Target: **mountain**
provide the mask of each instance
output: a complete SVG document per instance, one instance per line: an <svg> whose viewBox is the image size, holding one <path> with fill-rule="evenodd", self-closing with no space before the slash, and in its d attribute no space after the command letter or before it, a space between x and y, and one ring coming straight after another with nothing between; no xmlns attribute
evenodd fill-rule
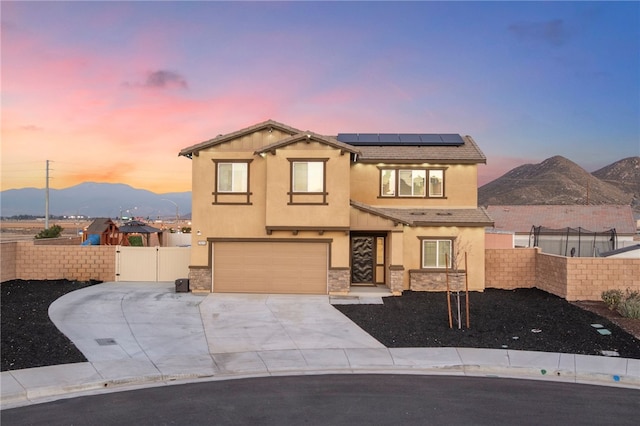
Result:
<svg viewBox="0 0 640 426"><path fill-rule="evenodd" d="M609 183L615 186L625 192L633 194L633 199L632 204L636 210L640 210L640 156L638 157L629 157L602 168L592 173L596 177L602 181Z"/></svg>
<svg viewBox="0 0 640 426"><path fill-rule="evenodd" d="M191 192L181 192L157 194L147 190L137 189L125 184L118 184L87 182L69 188L49 190L49 209L50 215L82 215L92 217L109 217L130 216L156 218L175 218L177 213L181 217L189 216L191 209ZM45 216L45 189L26 188L9 190L0 192L1 209L0 214L4 217L16 215L30 215Z"/></svg>
<svg viewBox="0 0 640 426"><path fill-rule="evenodd" d="M622 160L591 174L578 165L561 156L554 156L538 164L526 164L513 169L502 176L480 187L478 191L478 204L483 206L490 205L529 205L540 204L544 205L589 204L598 205L605 204L630 205L640 200L637 195L634 202L634 189L639 189L624 181L635 177L636 187L638 182L640 156Z"/></svg>

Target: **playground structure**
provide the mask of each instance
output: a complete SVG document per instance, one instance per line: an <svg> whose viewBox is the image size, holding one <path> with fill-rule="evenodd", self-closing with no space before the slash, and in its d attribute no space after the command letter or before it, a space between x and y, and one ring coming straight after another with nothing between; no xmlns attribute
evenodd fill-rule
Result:
<svg viewBox="0 0 640 426"><path fill-rule="evenodd" d="M616 249L618 244L616 229L614 228L599 232L587 230L581 227L575 228L566 228L554 229L541 226L532 226L530 234L530 247L539 247L544 253L553 254L569 257L599 257L601 253L608 252Z"/></svg>

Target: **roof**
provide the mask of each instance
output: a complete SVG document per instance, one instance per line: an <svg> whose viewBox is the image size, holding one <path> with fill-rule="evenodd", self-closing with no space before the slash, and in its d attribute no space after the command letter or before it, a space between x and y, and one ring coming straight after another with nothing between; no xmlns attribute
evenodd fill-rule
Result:
<svg viewBox="0 0 640 426"><path fill-rule="evenodd" d="M379 207L371 206L351 199L350 203L352 207L389 220L411 226L493 226L493 221L484 208L456 209L393 208Z"/></svg>
<svg viewBox="0 0 640 426"><path fill-rule="evenodd" d="M636 234L636 224L633 218L631 206L610 205L496 205L487 207L488 214L493 218L495 223L494 227L498 230L520 233L529 233L534 225L553 229L572 228L581 228L595 232L599 232L615 228L618 235L631 234Z"/></svg>
<svg viewBox="0 0 640 426"><path fill-rule="evenodd" d="M385 162L405 163L428 162L468 164L486 163L486 157L473 139L469 136L461 136L457 134L421 134L395 133L375 134L371 133L343 134L336 136L324 136L308 131L303 131L270 119L266 121L199 143L183 149L179 152L179 156L184 156L191 158L200 151L244 136L261 130L276 129L290 136L262 148L255 153L268 152L289 144L298 142L309 135L314 140L356 154L358 162L372 163Z"/></svg>
<svg viewBox="0 0 640 426"><path fill-rule="evenodd" d="M179 156L185 156L189 158L200 151L232 140L261 130L271 129L276 129L291 135L302 133L302 131L270 119L269 120L244 128L234 132L223 135L221 134L214 138L191 146L183 149L180 151Z"/></svg>
<svg viewBox="0 0 640 426"><path fill-rule="evenodd" d="M160 229L150 226L142 222L138 221L129 221L120 227L120 232L125 234L134 233L146 234L162 232Z"/></svg>
<svg viewBox="0 0 640 426"><path fill-rule="evenodd" d="M357 161L364 162L375 162L388 161L414 163L417 161L423 162L462 163L486 163L486 157L475 142L469 135L462 138L465 144L459 145L437 145L425 146L391 144L372 146L357 146L361 153Z"/></svg>
<svg viewBox="0 0 640 426"><path fill-rule="evenodd" d="M608 257L624 253L640 250L640 244L636 244L636 245L629 246L610 251L601 253L600 254L601 257Z"/></svg>
<svg viewBox="0 0 640 426"><path fill-rule="evenodd" d="M348 144L340 142L334 138L320 135L309 131L305 132L302 132L263 147L256 151L255 154L260 154L268 152L274 153L276 149L292 144L302 142L318 142L341 150L344 152L348 152L356 154L360 154L360 150Z"/></svg>
<svg viewBox="0 0 640 426"><path fill-rule="evenodd" d="M111 224L117 229L118 229L114 222L108 218L95 218L91 224L87 228L86 233L90 235L93 234L101 234L107 230Z"/></svg>

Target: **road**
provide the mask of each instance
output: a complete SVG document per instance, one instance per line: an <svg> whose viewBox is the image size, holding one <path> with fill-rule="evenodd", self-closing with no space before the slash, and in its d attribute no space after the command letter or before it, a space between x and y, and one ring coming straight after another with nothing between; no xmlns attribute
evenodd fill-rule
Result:
<svg viewBox="0 0 640 426"><path fill-rule="evenodd" d="M204 382L158 387L75 398L1 411L1 425L120 425L124 424L147 425L193 425L204 424L227 425L413 425L436 424L456 425L533 424L617 424L636 424L640 405L640 390L554 382L488 378L405 375L321 375L313 376L272 377Z"/></svg>

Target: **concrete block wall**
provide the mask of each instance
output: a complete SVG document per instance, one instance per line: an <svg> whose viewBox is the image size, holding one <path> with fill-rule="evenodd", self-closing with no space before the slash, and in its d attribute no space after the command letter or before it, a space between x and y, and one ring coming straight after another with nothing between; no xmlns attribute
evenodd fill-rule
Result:
<svg viewBox="0 0 640 426"><path fill-rule="evenodd" d="M103 281L115 281L116 257L116 246L69 246L35 245L31 241L15 243L14 257L5 259L5 251L3 246L3 272L2 281L14 279L34 280L49 279L64 279L84 281L93 279ZM4 273L4 260L12 264L9 268L15 268L13 276Z"/></svg>
<svg viewBox="0 0 640 426"><path fill-rule="evenodd" d="M17 246L18 242L5 242L0 244L0 282L3 282L11 280L16 279L16 266Z"/></svg>
<svg viewBox="0 0 640 426"><path fill-rule="evenodd" d="M512 249L485 249L485 288L509 289L522 288L531 288L536 286L536 257L537 249L531 248L522 248Z"/></svg>
<svg viewBox="0 0 640 426"><path fill-rule="evenodd" d="M603 291L615 289L635 291L640 291L640 259L600 258L567 258L567 272L566 299L571 301L580 300L601 300L601 295Z"/></svg>
<svg viewBox="0 0 640 426"><path fill-rule="evenodd" d="M536 262L535 275L536 283L535 287L566 299L567 293L567 258L563 256L537 253L536 258Z"/></svg>

